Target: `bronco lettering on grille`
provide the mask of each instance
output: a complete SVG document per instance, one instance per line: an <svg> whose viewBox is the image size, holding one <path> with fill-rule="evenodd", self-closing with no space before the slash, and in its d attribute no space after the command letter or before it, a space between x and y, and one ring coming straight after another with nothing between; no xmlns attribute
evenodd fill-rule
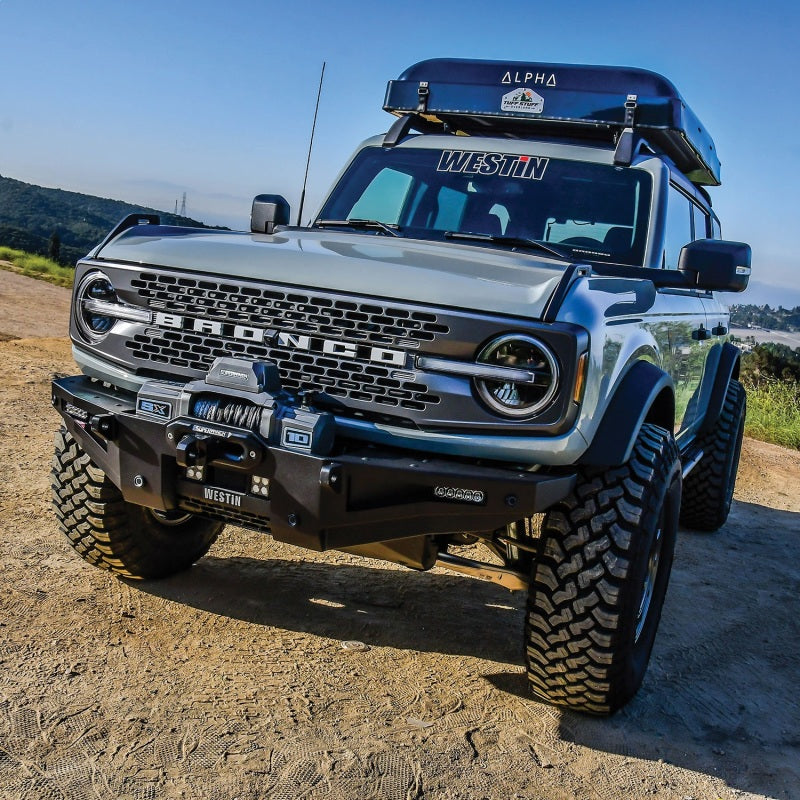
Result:
<svg viewBox="0 0 800 800"><path fill-rule="evenodd" d="M357 360L366 360L382 365L402 368L406 366L407 352L376 346L366 345L264 328L186 317L176 314L156 312L153 319L155 325L167 328L192 331L198 333L287 348L319 353Z"/></svg>

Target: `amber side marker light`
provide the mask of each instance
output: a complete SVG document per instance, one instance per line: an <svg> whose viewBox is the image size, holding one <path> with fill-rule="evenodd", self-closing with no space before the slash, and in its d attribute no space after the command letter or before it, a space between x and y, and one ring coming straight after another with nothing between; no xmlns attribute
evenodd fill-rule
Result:
<svg viewBox="0 0 800 800"><path fill-rule="evenodd" d="M573 400L576 404L580 404L582 400L586 382L586 376L588 365L588 352L584 352L579 358L574 392L573 395Z"/></svg>

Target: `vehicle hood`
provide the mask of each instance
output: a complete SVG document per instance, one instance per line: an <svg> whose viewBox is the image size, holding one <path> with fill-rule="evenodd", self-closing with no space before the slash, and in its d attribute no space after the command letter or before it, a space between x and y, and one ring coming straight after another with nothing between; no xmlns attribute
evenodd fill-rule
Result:
<svg viewBox="0 0 800 800"><path fill-rule="evenodd" d="M127 230L91 254L101 260L176 269L298 286L449 307L539 319L566 266L565 262L497 248L319 229L288 229L271 235L147 225L141 225Z"/></svg>

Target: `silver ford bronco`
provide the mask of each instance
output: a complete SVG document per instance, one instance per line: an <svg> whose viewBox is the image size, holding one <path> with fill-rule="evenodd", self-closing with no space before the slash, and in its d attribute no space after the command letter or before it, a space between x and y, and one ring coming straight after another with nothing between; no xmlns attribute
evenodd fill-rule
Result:
<svg viewBox="0 0 800 800"><path fill-rule="evenodd" d="M147 214L129 216L77 266L71 320L73 352L82 374L53 382L53 403L62 416L52 476L56 515L73 546L87 561L128 578L153 579L185 569L205 554L227 522L270 533L278 540L317 550L337 549L425 570L437 565L529 592L524 638L528 676L536 698L595 714L611 713L634 696L645 674L669 578L678 523L704 532L718 529L729 514L742 437L746 398L739 382L739 351L728 342L729 315L714 293L745 290L750 272L750 247L723 239L705 186L719 184L719 163L712 140L671 82L639 69L434 59L417 64L388 85L384 108L398 117L388 132L360 145L309 226L290 225L288 203L276 194L255 197L249 233L168 227Z"/></svg>

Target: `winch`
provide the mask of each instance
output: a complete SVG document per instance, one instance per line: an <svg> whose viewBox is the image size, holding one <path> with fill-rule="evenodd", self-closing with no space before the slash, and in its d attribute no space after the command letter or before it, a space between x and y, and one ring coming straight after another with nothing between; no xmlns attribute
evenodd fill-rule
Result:
<svg viewBox="0 0 800 800"><path fill-rule="evenodd" d="M160 381L149 381L142 386L137 396L136 414L164 421L168 449L172 451L179 466L190 471L186 476L201 480L207 465L214 465L236 470L252 471L263 461L269 446L282 446L290 450L321 456L330 454L335 436L335 418L330 412L318 412L311 407L312 395L305 393L291 394L282 390L277 366L268 362L221 357L216 359L204 379L182 384Z"/></svg>

